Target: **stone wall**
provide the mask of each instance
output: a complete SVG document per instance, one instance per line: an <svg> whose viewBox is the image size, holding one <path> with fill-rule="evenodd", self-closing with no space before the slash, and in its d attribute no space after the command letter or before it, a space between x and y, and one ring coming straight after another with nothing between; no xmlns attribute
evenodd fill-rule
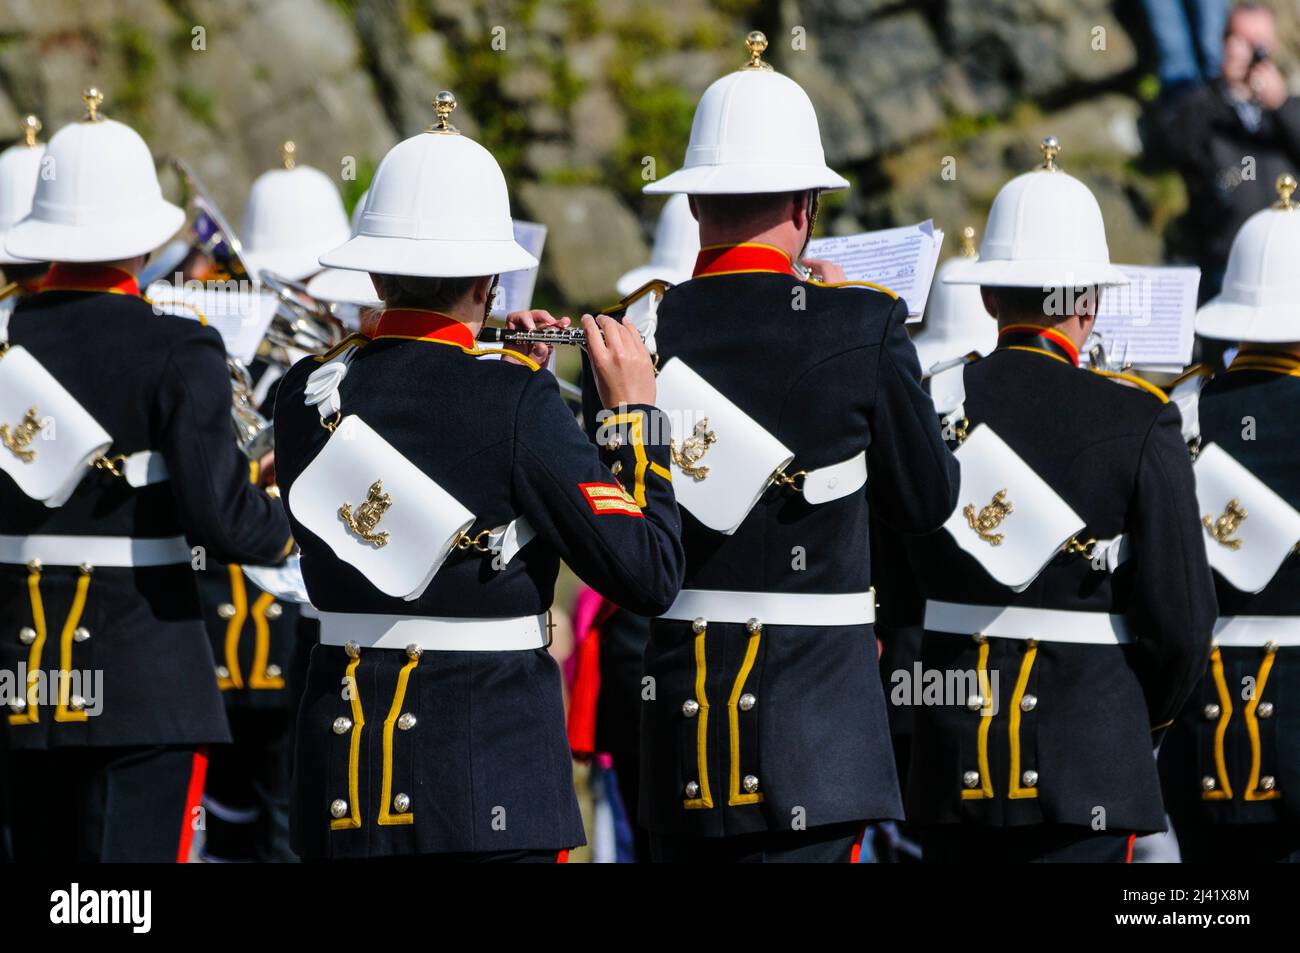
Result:
<svg viewBox="0 0 1300 953"><path fill-rule="evenodd" d="M492 0L6 0L0 8L0 139L29 110L41 115L49 132L80 114L80 88L95 83L106 92L105 112L140 128L157 154L187 157L237 222L250 179L276 162L281 140L295 139L298 159L336 176L350 204L360 194L386 148L430 123L429 98L441 87L457 92L456 124L497 153L512 185L516 214L545 221L551 231L542 273L541 300L575 305L606 302L621 271L641 261L660 201L639 194L648 157L660 176L680 163L695 101L710 81L742 62L745 30L763 28L772 40L769 59L806 86L819 110L829 160L856 184L851 192L828 203L823 226L835 234L932 217L950 232L981 221L1000 183L1034 164L1042 135L1056 133L1064 147L1061 164L1093 185L1108 217L1114 255L1132 263L1161 260L1167 231L1186 202L1177 178L1142 158L1141 117L1151 87L1144 24L1132 0ZM1280 4L1286 36L1300 36L1296 4Z"/></svg>

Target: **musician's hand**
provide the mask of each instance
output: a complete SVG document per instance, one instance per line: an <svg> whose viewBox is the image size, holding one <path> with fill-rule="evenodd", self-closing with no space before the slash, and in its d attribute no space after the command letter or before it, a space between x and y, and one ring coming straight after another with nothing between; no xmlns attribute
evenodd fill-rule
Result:
<svg viewBox="0 0 1300 953"><path fill-rule="evenodd" d="M827 284L844 283L847 279L842 267L836 263L826 259L804 258L800 260L800 264L811 271L810 280Z"/></svg>
<svg viewBox="0 0 1300 953"><path fill-rule="evenodd" d="M258 472L257 486L265 488L275 485L276 481L275 456L273 451L267 453L258 460Z"/></svg>
<svg viewBox="0 0 1300 953"><path fill-rule="evenodd" d="M546 310L534 309L525 311L511 312L506 319L506 326L513 329L532 330L551 328L568 328L571 324L571 319L567 317L557 319ZM541 366L545 366L550 357L553 345L539 343L504 344L504 350L516 352L525 356ZM508 354L503 356L503 360L508 360L517 363L522 363Z"/></svg>
<svg viewBox="0 0 1300 953"><path fill-rule="evenodd" d="M653 361L640 334L629 318L621 322L604 314L593 317L588 313L582 317L582 326L586 332L587 348L600 398L605 409L615 409L624 404L654 404L656 393Z"/></svg>

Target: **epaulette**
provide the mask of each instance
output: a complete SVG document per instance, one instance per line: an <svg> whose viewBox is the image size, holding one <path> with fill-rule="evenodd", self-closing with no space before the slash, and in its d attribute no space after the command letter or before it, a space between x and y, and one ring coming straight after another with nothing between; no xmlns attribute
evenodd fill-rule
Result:
<svg viewBox="0 0 1300 953"><path fill-rule="evenodd" d="M1110 371L1090 367L1091 372L1098 375L1132 385L1155 396L1164 404L1169 403L1169 397L1164 390L1149 382L1135 375L1120 372Z"/></svg>
<svg viewBox="0 0 1300 953"><path fill-rule="evenodd" d="M820 287L832 288L847 287L863 287L884 293L894 300L898 300L899 296L896 292L882 285L864 281L850 281L829 283L809 279L807 283Z"/></svg>
<svg viewBox="0 0 1300 953"><path fill-rule="evenodd" d="M347 349L353 347L363 347L370 342L371 338L359 332L354 332L343 339L323 354L315 356L314 360L318 363L324 363L331 360Z"/></svg>
<svg viewBox="0 0 1300 953"><path fill-rule="evenodd" d="M1171 391L1186 382L1197 377L1203 376L1212 378L1214 375L1214 370L1209 366L1203 363L1199 363L1189 367L1171 382L1168 389Z"/></svg>

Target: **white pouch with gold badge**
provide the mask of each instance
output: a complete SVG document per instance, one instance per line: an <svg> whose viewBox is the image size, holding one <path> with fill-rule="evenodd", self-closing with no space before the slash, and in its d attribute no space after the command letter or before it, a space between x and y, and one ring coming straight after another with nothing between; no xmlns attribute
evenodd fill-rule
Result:
<svg viewBox="0 0 1300 953"><path fill-rule="evenodd" d="M1086 526L1084 521L1054 490L987 425L976 425L954 455L962 466L958 507L943 526L960 548L975 558L997 582L1019 592L1028 586L1060 551L1062 546Z"/></svg>
<svg viewBox="0 0 1300 953"><path fill-rule="evenodd" d="M794 453L681 360L672 357L658 375L656 405L667 414L672 426L672 477L677 502L708 528L729 535L736 531L777 473L793 461Z"/></svg>
<svg viewBox="0 0 1300 953"><path fill-rule="evenodd" d="M1258 593L1271 581L1283 561L1300 541L1300 514L1283 499L1217 444L1209 443L1202 447L1194 466L1197 496L1209 563L1233 587L1247 593Z"/></svg>
<svg viewBox="0 0 1300 953"><path fill-rule="evenodd" d="M296 519L324 541L338 558L355 568L382 593L409 601L419 597L475 518L471 512L355 414L341 418L321 452L310 462L290 488L286 503ZM344 375L349 352L317 369L309 380L306 398L322 412L322 419L336 418L341 410L337 389Z"/></svg>
<svg viewBox="0 0 1300 953"><path fill-rule="evenodd" d="M112 438L87 410L22 346L6 346L0 338L0 469L9 475L26 495L52 508L59 507L68 499L87 472L87 467L111 445Z"/></svg>

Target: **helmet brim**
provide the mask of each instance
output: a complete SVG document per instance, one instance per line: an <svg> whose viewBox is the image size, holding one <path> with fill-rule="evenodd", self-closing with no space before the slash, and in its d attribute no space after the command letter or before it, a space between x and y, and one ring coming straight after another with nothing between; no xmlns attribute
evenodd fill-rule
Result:
<svg viewBox="0 0 1300 953"><path fill-rule="evenodd" d="M457 241L437 239L414 239L383 236L357 235L342 245L319 257L320 264L327 267L374 273L429 277L476 277L530 269L538 266L539 260L512 239Z"/></svg>

